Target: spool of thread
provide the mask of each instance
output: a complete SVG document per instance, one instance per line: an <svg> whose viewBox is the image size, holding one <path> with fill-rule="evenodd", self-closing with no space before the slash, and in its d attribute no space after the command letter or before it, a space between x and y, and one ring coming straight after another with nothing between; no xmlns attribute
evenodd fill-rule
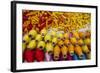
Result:
<svg viewBox="0 0 100 73"><path fill-rule="evenodd" d="M44 61L45 56L44 51L38 48L36 48L35 57L38 62Z"/></svg>
<svg viewBox="0 0 100 73"><path fill-rule="evenodd" d="M83 57L82 49L79 45L75 45L75 52L79 57L79 59L82 59Z"/></svg>
<svg viewBox="0 0 100 73"><path fill-rule="evenodd" d="M86 60L86 56L87 55L83 54L82 60Z"/></svg>
<svg viewBox="0 0 100 73"><path fill-rule="evenodd" d="M53 59L56 61L58 61L60 56L60 51L61 53L60 47L56 45L53 50Z"/></svg>
<svg viewBox="0 0 100 73"><path fill-rule="evenodd" d="M68 47L69 53L72 57L74 54L74 47L71 43Z"/></svg>
<svg viewBox="0 0 100 73"><path fill-rule="evenodd" d="M62 55L62 59L64 59L64 61L67 57L68 49L66 46L62 46L61 51Z"/></svg>
<svg viewBox="0 0 100 73"><path fill-rule="evenodd" d="M47 43L45 49L46 49L46 53L47 52L50 54L54 53L53 52L53 47L52 43Z"/></svg>
<svg viewBox="0 0 100 73"><path fill-rule="evenodd" d="M73 60L72 56L69 54L67 54L67 60Z"/></svg>
<svg viewBox="0 0 100 73"><path fill-rule="evenodd" d="M78 55L74 54L73 56L73 60L79 60Z"/></svg>
<svg viewBox="0 0 100 73"><path fill-rule="evenodd" d="M48 61L52 61L52 57L50 53L49 55L47 51L45 54L45 60Z"/></svg>
<svg viewBox="0 0 100 73"><path fill-rule="evenodd" d="M90 51L87 45L83 45L82 47L82 51L85 53L89 53Z"/></svg>
<svg viewBox="0 0 100 73"><path fill-rule="evenodd" d="M64 43L67 47L70 43L70 40L69 39L65 39L64 42Z"/></svg>
<svg viewBox="0 0 100 73"><path fill-rule="evenodd" d="M23 58L25 62L33 62L35 59L34 54L35 56L35 51L34 50L26 49L25 51L24 49Z"/></svg>

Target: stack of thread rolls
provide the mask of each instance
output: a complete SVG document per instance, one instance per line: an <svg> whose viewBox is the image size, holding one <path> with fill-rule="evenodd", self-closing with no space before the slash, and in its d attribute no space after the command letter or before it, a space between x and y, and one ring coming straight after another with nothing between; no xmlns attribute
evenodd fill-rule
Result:
<svg viewBox="0 0 100 73"><path fill-rule="evenodd" d="M50 61L60 61L77 60L86 60L91 58L91 38L90 21L91 17L89 13L85 13L71 12L59 12L41 11L23 10L23 43L22 41L23 62L33 62Z"/></svg>

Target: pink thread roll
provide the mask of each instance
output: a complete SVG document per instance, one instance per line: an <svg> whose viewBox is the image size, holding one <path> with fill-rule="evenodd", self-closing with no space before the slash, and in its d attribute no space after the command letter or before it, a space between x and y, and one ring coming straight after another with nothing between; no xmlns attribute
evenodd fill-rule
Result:
<svg viewBox="0 0 100 73"><path fill-rule="evenodd" d="M67 60L73 60L72 56L69 54L67 56Z"/></svg>
<svg viewBox="0 0 100 73"><path fill-rule="evenodd" d="M46 62L47 61L52 61L52 59L51 55L46 52L45 55Z"/></svg>

